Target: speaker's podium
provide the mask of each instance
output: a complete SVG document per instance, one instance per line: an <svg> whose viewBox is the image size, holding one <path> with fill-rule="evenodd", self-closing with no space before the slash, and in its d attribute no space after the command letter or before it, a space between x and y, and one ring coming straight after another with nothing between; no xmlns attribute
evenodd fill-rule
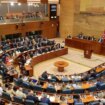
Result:
<svg viewBox="0 0 105 105"><path fill-rule="evenodd" d="M90 47L88 47L84 49L84 57L90 59L91 59L92 53L92 48Z"/></svg>

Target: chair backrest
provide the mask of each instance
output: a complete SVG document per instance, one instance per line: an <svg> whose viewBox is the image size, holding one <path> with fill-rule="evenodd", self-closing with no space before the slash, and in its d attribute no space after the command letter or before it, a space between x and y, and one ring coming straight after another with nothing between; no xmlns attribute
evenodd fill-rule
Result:
<svg viewBox="0 0 105 105"><path fill-rule="evenodd" d="M95 85L89 88L90 93L91 92L98 90L97 89L96 85Z"/></svg>
<svg viewBox="0 0 105 105"><path fill-rule="evenodd" d="M19 86L21 85L23 81L20 79L13 78L15 79L13 80L16 85Z"/></svg>
<svg viewBox="0 0 105 105"><path fill-rule="evenodd" d="M33 89L36 91L42 91L43 90L41 86L37 85L36 85L32 87L34 88Z"/></svg>
<svg viewBox="0 0 105 105"><path fill-rule="evenodd" d="M62 82L68 82L70 81L66 78L62 78Z"/></svg>
<svg viewBox="0 0 105 105"><path fill-rule="evenodd" d="M101 77L102 73L99 73L97 74L96 75L97 78Z"/></svg>
<svg viewBox="0 0 105 105"><path fill-rule="evenodd" d="M56 79L49 79L49 82L56 82Z"/></svg>
<svg viewBox="0 0 105 105"><path fill-rule="evenodd" d="M56 91L54 87L48 87L46 90L46 91L51 93L55 93Z"/></svg>
<svg viewBox="0 0 105 105"><path fill-rule="evenodd" d="M74 94L84 93L84 89L77 89L73 90L74 92Z"/></svg>
<svg viewBox="0 0 105 105"><path fill-rule="evenodd" d="M90 103L88 104L90 105L100 105L100 102L92 102Z"/></svg>
<svg viewBox="0 0 105 105"><path fill-rule="evenodd" d="M84 103L76 103L73 105L84 105Z"/></svg>
<svg viewBox="0 0 105 105"><path fill-rule="evenodd" d="M102 74L104 77L105 73L105 69L103 72L102 70Z"/></svg>
<svg viewBox="0 0 105 105"><path fill-rule="evenodd" d="M63 89L61 93L64 94L71 94L73 92L69 89L64 89L64 91Z"/></svg>
<svg viewBox="0 0 105 105"><path fill-rule="evenodd" d="M3 92L2 96L4 99L11 100L10 94L9 94L5 92Z"/></svg>
<svg viewBox="0 0 105 105"><path fill-rule="evenodd" d="M30 86L31 85L27 82L23 82L22 85L24 88L29 88Z"/></svg>
<svg viewBox="0 0 105 105"><path fill-rule="evenodd" d="M34 101L30 100L25 100L25 105L35 105Z"/></svg>
<svg viewBox="0 0 105 105"><path fill-rule="evenodd" d="M14 102L22 104L23 103L23 99L21 97L15 96L13 98Z"/></svg>
<svg viewBox="0 0 105 105"><path fill-rule="evenodd" d="M39 105L47 105L49 104L45 103L40 102Z"/></svg>
<svg viewBox="0 0 105 105"><path fill-rule="evenodd" d="M101 83L98 88L98 89L103 90L105 90L105 83Z"/></svg>

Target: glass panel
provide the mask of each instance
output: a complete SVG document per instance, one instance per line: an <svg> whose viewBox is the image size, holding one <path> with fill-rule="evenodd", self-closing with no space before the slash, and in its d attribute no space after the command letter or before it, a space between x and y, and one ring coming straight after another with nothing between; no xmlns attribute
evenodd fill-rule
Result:
<svg viewBox="0 0 105 105"><path fill-rule="evenodd" d="M2 3L0 6L0 23L4 23L5 21L5 23L18 22L33 21L40 20L44 20L48 19L46 20L50 19L48 17L48 4L34 3L31 5L27 4L23 4L15 3L11 5L11 3Z"/></svg>

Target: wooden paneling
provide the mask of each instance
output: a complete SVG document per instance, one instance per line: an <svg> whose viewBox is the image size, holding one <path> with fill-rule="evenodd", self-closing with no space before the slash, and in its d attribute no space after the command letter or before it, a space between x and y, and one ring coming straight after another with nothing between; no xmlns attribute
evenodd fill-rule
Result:
<svg viewBox="0 0 105 105"><path fill-rule="evenodd" d="M23 3L27 3L27 0L18 0L18 2Z"/></svg>
<svg viewBox="0 0 105 105"><path fill-rule="evenodd" d="M68 48L63 48L63 49L56 51L48 53L45 54L37 57L33 58L31 62L31 66L34 67L34 65L35 65L43 61L51 59L57 57L67 54L68 54Z"/></svg>
<svg viewBox="0 0 105 105"><path fill-rule="evenodd" d="M26 32L38 30L42 30L42 35L45 37L51 38L55 38L56 37L57 29L57 21L41 21L37 22L28 22L23 24L19 23L17 24L6 24L0 25L0 35L3 35L17 33L22 33L24 35Z"/></svg>
<svg viewBox="0 0 105 105"><path fill-rule="evenodd" d="M72 38L74 39L66 39L65 41L66 45L72 47L80 49L85 50L90 47L91 47L91 49L94 53L101 54L101 49L102 45L99 43L95 41L90 41L76 38Z"/></svg>
<svg viewBox="0 0 105 105"><path fill-rule="evenodd" d="M43 3L47 4L48 2L48 0L41 0L41 3Z"/></svg>

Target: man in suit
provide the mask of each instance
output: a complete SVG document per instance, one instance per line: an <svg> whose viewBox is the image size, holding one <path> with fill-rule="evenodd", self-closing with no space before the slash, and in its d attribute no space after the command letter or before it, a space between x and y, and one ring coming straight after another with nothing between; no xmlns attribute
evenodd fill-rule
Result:
<svg viewBox="0 0 105 105"><path fill-rule="evenodd" d="M38 97L36 97L32 90L31 90L27 96L26 99L34 101L36 103L38 103L39 102Z"/></svg>
<svg viewBox="0 0 105 105"><path fill-rule="evenodd" d="M44 73L43 71L42 77L46 79L48 78L48 74L46 70Z"/></svg>
<svg viewBox="0 0 105 105"><path fill-rule="evenodd" d="M46 94L43 94L43 98L42 96L41 101L43 103L49 104L48 105L50 105L50 102L51 104L49 97L48 99Z"/></svg>

